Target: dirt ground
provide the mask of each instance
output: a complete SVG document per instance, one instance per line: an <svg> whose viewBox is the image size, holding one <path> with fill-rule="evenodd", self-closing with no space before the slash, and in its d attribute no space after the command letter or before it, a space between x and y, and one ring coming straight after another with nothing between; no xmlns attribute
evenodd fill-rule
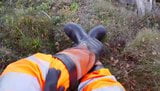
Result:
<svg viewBox="0 0 160 91"><path fill-rule="evenodd" d="M105 67L110 69L113 75L115 75L118 81L119 81L123 84L127 91L159 91L160 87L160 18L158 9L154 10L152 13L142 17L137 16L135 7L131 6L124 6L110 0L33 0L12 0L14 1L6 0L2 0L0 3L0 67L0 74L6 66L10 63L15 61L21 58L26 57L35 53L38 52L53 54L57 52L66 48L71 47L72 43L64 33L63 30L63 26L68 22L74 22L80 24L88 31L93 27L100 24L105 26L108 31L107 35L103 41L107 51L105 55L101 58L101 62L105 65Z"/></svg>

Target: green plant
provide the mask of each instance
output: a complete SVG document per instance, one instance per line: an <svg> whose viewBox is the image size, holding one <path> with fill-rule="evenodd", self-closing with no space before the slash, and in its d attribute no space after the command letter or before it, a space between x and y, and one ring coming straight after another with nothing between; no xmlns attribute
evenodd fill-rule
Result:
<svg viewBox="0 0 160 91"><path fill-rule="evenodd" d="M60 24L64 19L64 17L62 16L52 16L51 20L54 25Z"/></svg>
<svg viewBox="0 0 160 91"><path fill-rule="evenodd" d="M71 11L75 11L74 12L78 10L79 6L79 4L75 2L71 3L70 7Z"/></svg>
<svg viewBox="0 0 160 91"><path fill-rule="evenodd" d="M42 3L42 4L36 7L35 9L39 11L46 11L50 9L48 8L50 8L48 3Z"/></svg>
<svg viewBox="0 0 160 91"><path fill-rule="evenodd" d="M21 48L29 49L30 51L34 51L39 49L42 45L42 40L41 40L38 38L33 38L35 39L28 37L23 37L19 40L19 44Z"/></svg>

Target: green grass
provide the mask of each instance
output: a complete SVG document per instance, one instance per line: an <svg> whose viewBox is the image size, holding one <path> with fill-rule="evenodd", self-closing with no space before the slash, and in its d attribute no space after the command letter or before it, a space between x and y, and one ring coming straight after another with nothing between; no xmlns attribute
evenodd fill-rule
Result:
<svg viewBox="0 0 160 91"><path fill-rule="evenodd" d="M1 0L0 9L1 13L0 14L0 42L0 49L6 48L4 49L6 50L10 50L11 54L7 54L4 52L0 50L1 55L0 56L0 60L2 60L2 62L0 65L1 70L8 64L22 57L25 57L29 55L33 54L37 52L49 53L53 54L60 50L61 50L63 49L72 44L68 40L68 38L65 38L62 27L63 23L65 20L64 14L57 14L51 13L50 8L53 2L53 0L40 0L39 2L31 1L25 0L27 1L21 0L15 0L14 2L2 1ZM60 45L65 42L69 42L65 45L63 46L60 46Z"/></svg>
<svg viewBox="0 0 160 91"><path fill-rule="evenodd" d="M70 7L71 11L77 11L79 7L79 4L75 2L71 3Z"/></svg>

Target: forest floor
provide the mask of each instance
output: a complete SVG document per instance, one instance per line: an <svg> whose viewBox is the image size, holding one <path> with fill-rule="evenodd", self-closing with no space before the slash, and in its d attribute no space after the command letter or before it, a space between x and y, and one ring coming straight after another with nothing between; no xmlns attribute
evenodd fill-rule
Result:
<svg viewBox="0 0 160 91"><path fill-rule="evenodd" d="M21 58L26 57L35 53L38 52L53 54L66 48L71 47L72 43L63 31L64 24L68 22L74 22L79 24L83 27L88 31L95 26L100 24L105 26L108 31L107 35L103 41L105 46L108 51L104 57L102 57L101 61L105 66L105 67L110 69L113 75L115 75L118 81L119 81L123 84L127 91L158 91L160 88L160 16L159 16L153 12L142 17L138 17L133 7L131 6L127 6L125 7L116 3L111 0L1 0L0 3L0 74L6 66L10 63L15 61Z"/></svg>

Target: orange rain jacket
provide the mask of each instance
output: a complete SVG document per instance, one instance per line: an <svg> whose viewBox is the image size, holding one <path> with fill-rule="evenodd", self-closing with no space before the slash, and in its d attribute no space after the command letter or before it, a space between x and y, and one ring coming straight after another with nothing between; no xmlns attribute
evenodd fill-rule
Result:
<svg viewBox="0 0 160 91"><path fill-rule="evenodd" d="M60 88L60 89L56 89L59 91L65 91L69 88L70 84L70 78L75 78L69 75L70 73L67 69L66 65L59 59L50 55L39 53L36 54L31 56L20 60L10 64L7 67L3 72L0 77L0 91L44 91L44 89L46 81L46 77L49 69L52 68L53 68L60 71L61 72L59 76L57 77L56 75L52 78L51 83L53 79L58 81L55 84L57 88ZM102 68L102 69L89 73L83 77L78 87L78 91L124 91L124 89L120 83L116 81L116 79L111 74L108 69L106 69ZM61 87L62 87L64 88L61 89ZM55 90L51 90L54 91L56 91Z"/></svg>

